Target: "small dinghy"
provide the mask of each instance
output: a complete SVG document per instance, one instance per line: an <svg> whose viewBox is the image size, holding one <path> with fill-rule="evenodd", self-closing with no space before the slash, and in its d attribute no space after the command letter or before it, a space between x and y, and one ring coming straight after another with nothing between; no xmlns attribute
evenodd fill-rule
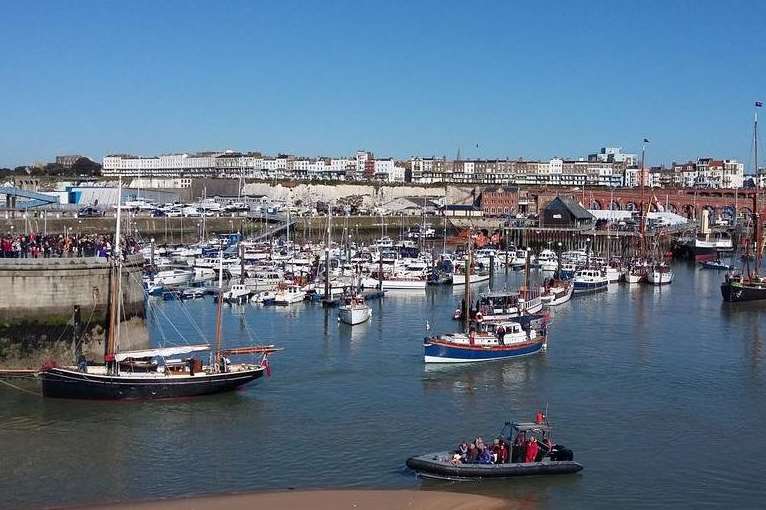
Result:
<svg viewBox="0 0 766 510"><path fill-rule="evenodd" d="M485 456L482 463L480 454L474 458L470 452L477 450L474 446L476 441L464 452L460 451L465 442L457 450L432 453L409 458L406 462L407 467L423 477L455 480L504 479L521 476L565 474L576 473L583 469L582 465L574 461L573 452L562 445L553 443L551 439L551 427L539 411L535 423L506 423L503 432L493 445L488 445L478 450L488 449L493 453ZM510 427L508 438L504 437L505 430Z"/></svg>

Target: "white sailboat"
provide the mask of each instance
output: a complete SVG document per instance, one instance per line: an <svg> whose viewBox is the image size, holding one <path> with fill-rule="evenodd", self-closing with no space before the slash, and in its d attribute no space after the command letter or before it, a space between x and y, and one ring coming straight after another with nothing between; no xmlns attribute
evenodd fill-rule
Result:
<svg viewBox="0 0 766 510"><path fill-rule="evenodd" d="M338 316L341 322L351 325L355 325L363 323L370 319L372 315L372 309L367 305L363 296L356 295L345 299L344 304L339 307Z"/></svg>

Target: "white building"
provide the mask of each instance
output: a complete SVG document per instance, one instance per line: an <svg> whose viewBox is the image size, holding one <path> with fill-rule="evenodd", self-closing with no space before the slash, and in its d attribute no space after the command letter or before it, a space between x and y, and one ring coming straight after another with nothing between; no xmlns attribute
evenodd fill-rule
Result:
<svg viewBox="0 0 766 510"><path fill-rule="evenodd" d="M391 177L394 172L395 164L392 158L387 158L385 159L378 159L374 160L374 174L376 179L388 181L392 180Z"/></svg>
<svg viewBox="0 0 766 510"><path fill-rule="evenodd" d="M364 179L369 173L374 172L374 157L372 153L367 151L357 151L355 159L355 171L354 178L358 180Z"/></svg>
<svg viewBox="0 0 766 510"><path fill-rule="evenodd" d="M600 149L599 153L590 155L588 159L592 161L619 163L629 167L638 165L638 156L635 154L624 153L622 147L604 147Z"/></svg>
<svg viewBox="0 0 766 510"><path fill-rule="evenodd" d="M406 168L402 165L396 164L395 162L393 169L389 174L389 182L405 182Z"/></svg>
<svg viewBox="0 0 766 510"><path fill-rule="evenodd" d="M213 176L217 174L216 157L223 153L203 153L199 154L172 154L153 157L147 157L127 155L112 155L104 157L102 163L102 174L106 176L116 176L120 175L134 177L150 176L155 177L178 177L182 175L197 176Z"/></svg>

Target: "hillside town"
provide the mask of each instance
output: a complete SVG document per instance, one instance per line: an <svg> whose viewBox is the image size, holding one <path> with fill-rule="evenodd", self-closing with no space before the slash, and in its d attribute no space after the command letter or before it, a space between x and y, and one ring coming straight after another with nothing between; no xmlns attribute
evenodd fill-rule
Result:
<svg viewBox="0 0 766 510"><path fill-rule="evenodd" d="M109 177L124 176L151 179L146 183L153 187L180 187L194 177L214 177L275 180L374 181L421 184L459 183L538 185L635 187L640 185L641 164L639 155L624 152L621 147L603 147L596 153L576 159L554 157L549 160L503 159L470 159L414 156L407 160L395 160L389 157L379 158L369 151L357 151L353 157L330 158L322 157L313 158L281 154L276 156L231 151L175 154L145 157L132 155L110 155L103 158L102 174ZM657 166L645 168L643 185L653 187L691 187L732 189L754 184L752 177L745 177L745 164L737 160L701 157L694 161L672 163L669 167Z"/></svg>

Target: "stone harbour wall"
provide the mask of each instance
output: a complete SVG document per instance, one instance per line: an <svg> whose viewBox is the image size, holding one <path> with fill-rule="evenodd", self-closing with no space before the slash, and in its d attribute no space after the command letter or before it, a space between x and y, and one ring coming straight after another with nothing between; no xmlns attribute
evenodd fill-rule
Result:
<svg viewBox="0 0 766 510"><path fill-rule="evenodd" d="M0 362L7 358L22 359L33 356L40 351L58 351L63 346L71 346L73 339L72 323L74 306L80 306L81 339L84 351L92 358L102 356L107 313L110 282L110 264L106 259L95 257L75 258L21 259L0 259ZM122 281L123 348L142 347L148 345L148 337L143 322L145 313L142 280L143 257L133 255L123 264Z"/></svg>

